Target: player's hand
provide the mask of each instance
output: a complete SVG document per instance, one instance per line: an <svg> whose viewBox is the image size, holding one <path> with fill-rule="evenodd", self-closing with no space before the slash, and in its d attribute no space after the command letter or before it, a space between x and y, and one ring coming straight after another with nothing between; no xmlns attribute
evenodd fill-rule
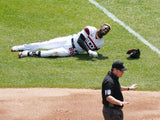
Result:
<svg viewBox="0 0 160 120"><path fill-rule="evenodd" d="M97 52L90 50L89 51L88 50L89 56L94 57L98 57L98 56Z"/></svg>

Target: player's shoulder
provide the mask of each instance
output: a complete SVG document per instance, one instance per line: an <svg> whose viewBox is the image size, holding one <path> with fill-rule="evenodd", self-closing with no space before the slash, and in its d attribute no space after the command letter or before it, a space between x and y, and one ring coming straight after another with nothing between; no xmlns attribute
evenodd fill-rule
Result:
<svg viewBox="0 0 160 120"><path fill-rule="evenodd" d="M98 29L96 27L92 26L87 26L83 29L90 29L88 30L92 29L90 30L94 29Z"/></svg>
<svg viewBox="0 0 160 120"><path fill-rule="evenodd" d="M98 29L96 27L90 26L86 26L84 29L84 30L89 36L89 34L94 32Z"/></svg>

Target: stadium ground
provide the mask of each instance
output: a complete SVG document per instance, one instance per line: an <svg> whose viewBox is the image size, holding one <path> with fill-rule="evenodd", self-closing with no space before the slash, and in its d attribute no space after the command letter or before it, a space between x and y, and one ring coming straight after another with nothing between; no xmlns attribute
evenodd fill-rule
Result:
<svg viewBox="0 0 160 120"><path fill-rule="evenodd" d="M73 89L65 88L67 89L57 88L5 88L7 89L1 88L0 91L0 120L103 120L102 112L101 95L101 90L81 89ZM131 104L125 106L123 110L124 112L124 120L159 120L160 116L160 91L126 91L128 92L123 92L125 100Z"/></svg>

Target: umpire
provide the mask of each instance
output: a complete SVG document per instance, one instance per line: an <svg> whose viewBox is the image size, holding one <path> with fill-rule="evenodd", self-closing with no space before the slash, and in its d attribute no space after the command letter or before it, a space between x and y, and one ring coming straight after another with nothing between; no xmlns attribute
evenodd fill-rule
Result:
<svg viewBox="0 0 160 120"><path fill-rule="evenodd" d="M137 84L133 84L132 86L128 87L126 87L120 86L119 79L127 69L125 67L123 62L119 61L115 61L112 65L112 68L105 77L102 84L102 91L103 109L103 115L105 120L123 120L123 113L122 109L125 104L129 104L128 102L124 101L123 96L121 91L128 90L133 90L137 88Z"/></svg>

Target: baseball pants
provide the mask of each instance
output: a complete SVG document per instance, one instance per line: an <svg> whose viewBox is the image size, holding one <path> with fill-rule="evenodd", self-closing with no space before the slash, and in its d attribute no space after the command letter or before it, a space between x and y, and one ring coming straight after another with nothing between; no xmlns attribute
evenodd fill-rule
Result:
<svg viewBox="0 0 160 120"><path fill-rule="evenodd" d="M70 34L70 36L55 38L48 41L34 43L26 44L24 46L24 50L33 51L35 51L39 49L48 49L46 50L47 51L41 50L41 57L56 56L68 56L73 54L72 42L71 41L72 37Z"/></svg>
<svg viewBox="0 0 160 120"><path fill-rule="evenodd" d="M104 120L123 120L123 111L121 109L117 109L103 106L105 107L103 107L103 112Z"/></svg>

